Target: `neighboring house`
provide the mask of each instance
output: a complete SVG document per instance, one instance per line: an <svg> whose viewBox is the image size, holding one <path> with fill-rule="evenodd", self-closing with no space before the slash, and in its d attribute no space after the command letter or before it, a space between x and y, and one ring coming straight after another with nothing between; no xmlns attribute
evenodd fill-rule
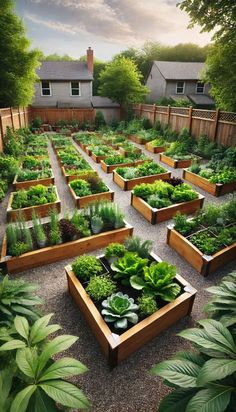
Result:
<svg viewBox="0 0 236 412"><path fill-rule="evenodd" d="M152 103L163 97L172 98L173 100L177 100L181 98L187 99L195 105L200 106L209 106L214 105L214 101L209 94L210 86L209 84L204 84L200 79L200 74L204 67L204 63L194 62L180 62L158 61L154 61L146 81L146 85L150 90L149 99Z"/></svg>
<svg viewBox="0 0 236 412"><path fill-rule="evenodd" d="M112 102L108 97L93 96L92 93L93 71L93 50L89 47L87 51L87 62L71 61L43 61L39 69L37 69L37 73L39 80L35 85L35 95L32 103L32 107L42 107L71 108L94 108L95 112L100 111L103 113L106 122L109 122L120 119L120 108L119 104Z"/></svg>

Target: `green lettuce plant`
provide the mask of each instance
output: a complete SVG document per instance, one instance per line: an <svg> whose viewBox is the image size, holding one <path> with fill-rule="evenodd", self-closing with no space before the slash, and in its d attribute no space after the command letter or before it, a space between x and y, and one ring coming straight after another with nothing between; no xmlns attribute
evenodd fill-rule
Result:
<svg viewBox="0 0 236 412"><path fill-rule="evenodd" d="M120 258L116 261L111 264L111 269L115 272L114 277L115 279L119 279L123 285L129 286L130 284L130 278L135 275L142 275L145 267L148 263L148 259L144 259L139 257L137 253L131 252L126 252L123 257Z"/></svg>
<svg viewBox="0 0 236 412"><path fill-rule="evenodd" d="M144 293L150 296L160 297L162 300L170 302L174 300L178 295L180 293L181 289L180 285L172 281L176 275L176 267L166 262L160 262L152 264L148 267L144 267L142 276L135 274L130 278L130 283L133 288L139 290L143 290Z"/></svg>
<svg viewBox="0 0 236 412"><path fill-rule="evenodd" d="M48 325L52 314L50 314L38 319L31 327L25 317L16 316L14 320L14 329L4 330L0 330L0 340L4 342L0 347L0 353L9 358L8 366L0 370L0 407L3 412L15 412L36 411L45 412L61 410L59 404L69 408L84 409L90 407L89 402L82 391L65 379L74 376L79 375L87 371L87 368L80 362L75 359L66 357L54 361L52 357L69 348L79 338L69 335L60 335L48 342L47 337L60 329L60 325Z"/></svg>
<svg viewBox="0 0 236 412"><path fill-rule="evenodd" d="M101 312L104 317L104 320L108 323L113 323L115 328L120 329L126 329L128 326L128 322L135 325L138 321L138 316L136 312L139 308L138 305L134 304L134 300L127 295L120 292L117 293L112 295L102 302L102 307L104 308Z"/></svg>

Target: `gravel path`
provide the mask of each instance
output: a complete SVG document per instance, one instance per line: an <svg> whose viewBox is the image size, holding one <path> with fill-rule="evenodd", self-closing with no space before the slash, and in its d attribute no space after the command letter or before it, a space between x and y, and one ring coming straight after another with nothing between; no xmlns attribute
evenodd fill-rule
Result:
<svg viewBox="0 0 236 412"><path fill-rule="evenodd" d="M110 371L97 343L86 323L72 299L68 293L64 266L74 259L69 259L53 264L26 271L16 276L38 283L40 288L39 293L44 299L43 311L55 313L53 321L62 325L62 333L71 334L79 336L79 341L67 352L67 356L74 356L88 366L89 372L74 380L92 401L91 411L98 412L152 412L157 411L159 402L168 391L159 378L150 375L149 371L152 366L160 361L168 358L178 350L186 348L187 344L175 334L183 329L194 325L197 319L203 317L202 308L210 296L204 289L217 282L235 267L233 263L205 279L200 275L172 249L166 243L166 228L167 222L152 226L137 212L130 205L130 192L123 192L112 180L112 174L105 174L100 167L75 144L78 149L93 168L97 170L100 176L109 187L115 191L115 200L125 213L125 218L134 228L134 234L146 239L151 239L154 243L154 252L164 260L176 265L178 273L191 283L198 291L191 316L185 318L169 329L122 363L114 370ZM56 183L62 204L62 212L68 211L73 208L73 201L59 169L56 157L50 146L49 151ZM220 203L226 200L226 196L217 199L196 187L196 190L205 196L205 202L211 202ZM1 205L0 217L1 221L0 233L1 237L5 229L5 214L7 199ZM181 177L182 170L167 169L172 170L172 175ZM150 157L158 161L160 155L155 155L143 150ZM99 254L100 250L93 253Z"/></svg>

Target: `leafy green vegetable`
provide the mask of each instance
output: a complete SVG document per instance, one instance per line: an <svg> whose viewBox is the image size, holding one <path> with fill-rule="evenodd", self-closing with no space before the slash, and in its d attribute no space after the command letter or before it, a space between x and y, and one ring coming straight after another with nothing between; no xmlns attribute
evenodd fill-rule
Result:
<svg viewBox="0 0 236 412"><path fill-rule="evenodd" d="M136 274L142 275L144 269L148 262L148 259L144 259L139 257L137 253L131 252L126 252L123 257L119 258L118 261L115 262L111 264L111 268L115 273L113 278L121 280L121 283L125 285L129 285L130 283L130 277Z"/></svg>
<svg viewBox="0 0 236 412"><path fill-rule="evenodd" d="M138 323L138 315L135 313L138 309L138 305L134 304L134 300L127 295L120 292L112 295L102 302L102 307L105 308L101 312L104 318L107 323L114 323L114 328L126 329L128 326L128 322L134 324Z"/></svg>

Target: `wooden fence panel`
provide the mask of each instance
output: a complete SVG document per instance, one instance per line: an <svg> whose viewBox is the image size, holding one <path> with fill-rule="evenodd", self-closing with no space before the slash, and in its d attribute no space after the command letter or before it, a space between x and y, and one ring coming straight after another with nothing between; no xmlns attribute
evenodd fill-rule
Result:
<svg viewBox="0 0 236 412"><path fill-rule="evenodd" d="M38 117L40 117L44 123L48 123L53 125L60 120L64 120L64 121L68 122L72 120L76 120L79 122L89 121L92 122L95 116L94 109L92 108L85 109L57 108L36 108L32 107L30 114L31 119Z"/></svg>
<svg viewBox="0 0 236 412"><path fill-rule="evenodd" d="M217 110L210 110L187 108L180 108L167 106L145 105L137 104L133 106L135 115L143 117L148 117L153 124L155 120L159 120L162 125L169 124L173 130L179 132L184 128L188 128L192 136L198 139L201 135L206 134L210 140L215 141L219 144L227 146L236 146L236 113L230 112L225 112Z"/></svg>
<svg viewBox="0 0 236 412"><path fill-rule="evenodd" d="M24 127L28 126L29 122L29 109L27 108L2 108L4 109L0 109L0 152L4 151L3 150L3 138L6 132L7 128L8 127L14 130L16 130L20 128L20 127Z"/></svg>

